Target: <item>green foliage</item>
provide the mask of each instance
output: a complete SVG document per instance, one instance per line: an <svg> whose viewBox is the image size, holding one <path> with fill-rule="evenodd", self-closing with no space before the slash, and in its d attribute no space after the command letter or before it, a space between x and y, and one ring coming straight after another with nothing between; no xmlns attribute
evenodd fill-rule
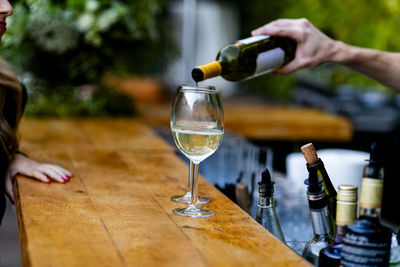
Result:
<svg viewBox="0 0 400 267"><path fill-rule="evenodd" d="M281 18L306 18L318 28L331 37L353 45L388 51L400 51L400 34L398 34L400 26L400 0L370 0L366 1L352 0L341 1L309 0L296 1L286 0L275 1L255 0L250 3L242 1L237 1L240 11L242 25L241 32L242 37L249 36L252 30L273 20ZM335 66L331 68L317 68L308 70L308 72L330 72L324 75L334 87L341 84L352 84L368 90L368 88L375 88L386 91L382 85L360 74L340 66ZM263 91L270 95L283 99L287 97L291 89L289 85L293 82L295 75L291 75L278 79L269 76L258 78L257 82L249 82L246 86L250 90L257 92Z"/></svg>
<svg viewBox="0 0 400 267"><path fill-rule="evenodd" d="M60 109L59 115L63 115L68 112L63 110L62 96L55 96L53 92L76 91L79 86L86 84L98 84L103 74L109 72L119 75L125 75L134 74L138 75L149 74L156 75L162 72L165 67L166 60L170 55L169 51L173 51L173 43L169 36L169 26L166 16L165 8L166 4L164 0L60 0L19 0L14 5L14 15L8 18L8 30L2 40L2 56L12 64L32 92L36 94L42 93L41 98L44 102L37 103L38 107L31 108L32 114L37 110L44 110L45 102L50 100ZM87 114L101 113L97 108L103 106L98 103L91 104L82 102L83 108L89 110ZM76 113L71 107L72 116Z"/></svg>
<svg viewBox="0 0 400 267"><path fill-rule="evenodd" d="M91 96L84 97L79 90L74 90L69 87L59 87L57 91L49 92L46 87L42 87L38 84L35 91L29 94L29 100L25 109L25 116L48 117L90 117L117 116L132 116L136 114L136 110L132 98L113 89L103 87L97 88Z"/></svg>
<svg viewBox="0 0 400 267"><path fill-rule="evenodd" d="M161 70L163 61L173 43L168 38L168 25L165 21L165 4L163 0L109 1L87 0L23 0L17 2L14 7L14 15L9 18L9 30L4 37L3 46L3 56L14 64L21 71L30 71L38 78L44 79L50 83L65 83L80 84L86 82L97 81L100 75L106 71L111 71L124 74L131 73L142 74Z"/></svg>

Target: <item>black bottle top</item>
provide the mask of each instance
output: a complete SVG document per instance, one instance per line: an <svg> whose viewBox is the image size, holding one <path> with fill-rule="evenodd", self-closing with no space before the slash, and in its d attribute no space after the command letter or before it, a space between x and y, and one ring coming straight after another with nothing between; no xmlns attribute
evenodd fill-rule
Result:
<svg viewBox="0 0 400 267"><path fill-rule="evenodd" d="M335 245L331 245L327 247L322 249L319 254L318 266L321 267L339 267L340 265L341 253L343 244L337 244Z"/></svg>
<svg viewBox="0 0 400 267"><path fill-rule="evenodd" d="M382 175L380 172L383 165L383 161L381 160L382 156L381 153L380 148L375 142L371 144L370 151L370 157L368 161L368 164L364 170L364 177L368 177L380 179Z"/></svg>
<svg viewBox="0 0 400 267"><path fill-rule="evenodd" d="M308 186L307 189L307 194L315 195L319 194L324 190L322 186L322 179L318 177L317 172L315 169L311 169L310 171L309 169L309 178L304 181L304 183Z"/></svg>
<svg viewBox="0 0 400 267"><path fill-rule="evenodd" d="M269 170L266 168L262 173L262 180L258 183L259 185L259 195L263 197L269 197L273 196L274 190L274 183L275 182L271 181L271 176Z"/></svg>
<svg viewBox="0 0 400 267"><path fill-rule="evenodd" d="M377 157L377 145L374 141L371 145L370 150L370 162L376 161Z"/></svg>
<svg viewBox="0 0 400 267"><path fill-rule="evenodd" d="M326 201L326 197L324 189L322 185L322 179L318 177L317 172L318 171L314 169L310 169L309 172L309 178L304 181L306 182L304 182L307 186L307 196L309 203L309 207L312 209L319 209L323 208L327 205Z"/></svg>

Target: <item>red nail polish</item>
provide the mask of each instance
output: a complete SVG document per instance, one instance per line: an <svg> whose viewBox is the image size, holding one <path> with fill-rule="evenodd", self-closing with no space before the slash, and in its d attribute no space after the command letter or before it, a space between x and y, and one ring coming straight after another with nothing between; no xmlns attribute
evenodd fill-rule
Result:
<svg viewBox="0 0 400 267"><path fill-rule="evenodd" d="M10 199L12 204L15 205L15 203L14 199Z"/></svg>

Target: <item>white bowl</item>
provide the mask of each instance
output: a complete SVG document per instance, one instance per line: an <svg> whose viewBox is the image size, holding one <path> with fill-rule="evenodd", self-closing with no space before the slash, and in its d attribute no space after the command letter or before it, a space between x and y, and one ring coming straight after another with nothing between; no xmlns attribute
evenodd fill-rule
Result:
<svg viewBox="0 0 400 267"><path fill-rule="evenodd" d="M358 186L358 194L360 191L363 168L367 163L366 161L369 157L369 153L365 152L343 149L322 149L317 151L319 157L323 162L327 172L333 184L338 192L338 185L347 184ZM289 154L286 158L287 177L293 181L298 185L303 184L308 175L306 166L306 162L302 154L302 153L297 152Z"/></svg>

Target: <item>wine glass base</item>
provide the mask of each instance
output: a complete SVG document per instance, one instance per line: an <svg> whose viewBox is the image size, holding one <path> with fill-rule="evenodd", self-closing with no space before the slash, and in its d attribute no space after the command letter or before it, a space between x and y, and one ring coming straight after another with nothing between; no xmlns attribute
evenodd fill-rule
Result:
<svg viewBox="0 0 400 267"><path fill-rule="evenodd" d="M191 200L191 194L192 193L188 192L184 195L181 195L173 196L169 199L172 199L170 200L178 203L189 204ZM203 205L201 204L206 204L210 202L210 199L206 197L198 196L198 198L196 202L196 204Z"/></svg>
<svg viewBox="0 0 400 267"><path fill-rule="evenodd" d="M198 218L210 217L214 215L214 212L210 210L206 209L199 208L195 205L189 205L189 207L185 208L177 208L172 211L176 215L189 217Z"/></svg>

